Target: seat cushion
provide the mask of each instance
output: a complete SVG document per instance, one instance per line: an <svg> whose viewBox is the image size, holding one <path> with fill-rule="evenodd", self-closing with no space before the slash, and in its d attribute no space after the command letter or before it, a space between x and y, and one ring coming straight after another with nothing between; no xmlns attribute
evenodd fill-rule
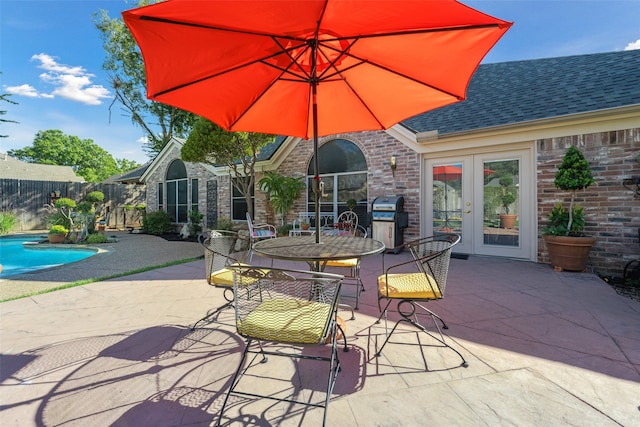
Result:
<svg viewBox="0 0 640 427"><path fill-rule="evenodd" d="M269 230L254 230L253 232L253 236L256 237L262 238L269 237L275 237L275 233L273 231Z"/></svg>
<svg viewBox="0 0 640 427"><path fill-rule="evenodd" d="M329 260L326 264L326 266L335 267L343 267L352 268L356 267L360 259L356 258L349 258L351 259L335 260Z"/></svg>
<svg viewBox="0 0 640 427"><path fill-rule="evenodd" d="M382 275L378 277L378 285L380 294L385 297L396 299L438 299L442 298L442 294L438 288L435 281L432 276L421 273L401 273L395 274ZM389 283L387 284L387 277Z"/></svg>
<svg viewBox="0 0 640 427"><path fill-rule="evenodd" d="M232 270L225 268L212 272L209 277L209 282L214 284L218 286L224 286L229 287L233 286L233 281L234 279Z"/></svg>
<svg viewBox="0 0 640 427"><path fill-rule="evenodd" d="M232 287L234 282L234 271L226 267L211 273L209 277L209 283L213 284L219 287ZM247 281L252 282L258 279L245 278L244 281L247 282ZM260 271L264 273L265 275L268 271L268 269L265 269ZM236 264L239 266L246 266L246 264Z"/></svg>
<svg viewBox="0 0 640 427"><path fill-rule="evenodd" d="M262 340L302 344L314 344L323 343L325 338L325 329L331 310L331 305L324 303L291 299L276 298L262 302L243 319L238 319L237 328L240 335Z"/></svg>

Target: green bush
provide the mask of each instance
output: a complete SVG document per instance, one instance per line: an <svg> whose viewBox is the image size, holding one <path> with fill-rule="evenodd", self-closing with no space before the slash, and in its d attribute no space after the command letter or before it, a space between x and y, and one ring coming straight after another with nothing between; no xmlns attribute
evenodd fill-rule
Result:
<svg viewBox="0 0 640 427"><path fill-rule="evenodd" d="M202 227L201 222L203 218L203 214L197 211L188 211L189 230L190 236L195 236L202 231Z"/></svg>
<svg viewBox="0 0 640 427"><path fill-rule="evenodd" d="M143 219L143 231L149 234L155 235L159 235L171 232L172 230L172 219L166 211L155 211L147 214Z"/></svg>
<svg viewBox="0 0 640 427"><path fill-rule="evenodd" d="M66 234L70 231L62 225L57 224L50 227L49 234Z"/></svg>
<svg viewBox="0 0 640 427"><path fill-rule="evenodd" d="M277 235L280 236L288 236L290 230L291 231L293 229L293 225L291 224L287 224L285 225L284 225L277 227Z"/></svg>
<svg viewBox="0 0 640 427"><path fill-rule="evenodd" d="M0 235L8 234L13 228L16 222L16 217L13 213L9 212L0 212Z"/></svg>
<svg viewBox="0 0 640 427"><path fill-rule="evenodd" d="M223 218L219 218L214 228L214 229L218 230L222 230L233 231L233 225L232 221L228 218L222 217Z"/></svg>
<svg viewBox="0 0 640 427"><path fill-rule="evenodd" d="M107 243L108 239L107 238L104 234L100 233L96 233L94 234L89 234L86 238L86 243L88 244L92 244Z"/></svg>

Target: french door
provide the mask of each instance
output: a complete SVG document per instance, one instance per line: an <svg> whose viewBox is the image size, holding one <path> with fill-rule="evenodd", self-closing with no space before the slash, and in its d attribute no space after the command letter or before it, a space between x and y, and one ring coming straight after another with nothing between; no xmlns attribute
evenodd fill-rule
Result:
<svg viewBox="0 0 640 427"><path fill-rule="evenodd" d="M431 234L446 232L455 232L462 235L461 243L455 248L454 252L461 253L534 259L535 243L534 232L533 179L530 153L527 149L509 152L489 153L426 160L425 173L427 194L425 211L427 232Z"/></svg>

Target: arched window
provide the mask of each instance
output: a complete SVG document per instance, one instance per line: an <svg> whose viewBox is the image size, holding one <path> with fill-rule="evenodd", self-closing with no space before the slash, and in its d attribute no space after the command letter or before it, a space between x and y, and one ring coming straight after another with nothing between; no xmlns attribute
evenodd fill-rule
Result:
<svg viewBox="0 0 640 427"><path fill-rule="evenodd" d="M365 156L356 144L344 139L335 139L321 146L318 153L319 163L319 172L323 185L323 192L320 202L322 212L333 212L335 218L342 212L347 210L347 200L354 199L358 204L354 210L358 213L360 223L364 226L368 226L367 205L367 164ZM312 158L308 170L308 211L312 212L315 210L314 203L314 195L311 184L314 173L314 158Z"/></svg>
<svg viewBox="0 0 640 427"><path fill-rule="evenodd" d="M187 223L188 199L188 182L186 168L184 164L181 160L175 159L169 166L167 170L165 179L166 185L166 205L168 213L175 223Z"/></svg>

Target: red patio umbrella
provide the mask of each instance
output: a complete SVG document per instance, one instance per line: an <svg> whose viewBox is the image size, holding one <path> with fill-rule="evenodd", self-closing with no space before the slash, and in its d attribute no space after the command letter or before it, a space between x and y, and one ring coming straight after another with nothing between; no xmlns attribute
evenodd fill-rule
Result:
<svg viewBox="0 0 640 427"><path fill-rule="evenodd" d="M318 136L355 131L385 129L404 119L428 110L463 100L471 76L484 56L512 24L490 16L452 0L393 0L383 1L361 0L274 0L252 1L222 0L169 0L164 2L124 12L123 17L142 51L147 79L147 98L201 115L230 131L246 131L314 138L316 185L318 181ZM316 216L320 213L316 191Z"/></svg>

